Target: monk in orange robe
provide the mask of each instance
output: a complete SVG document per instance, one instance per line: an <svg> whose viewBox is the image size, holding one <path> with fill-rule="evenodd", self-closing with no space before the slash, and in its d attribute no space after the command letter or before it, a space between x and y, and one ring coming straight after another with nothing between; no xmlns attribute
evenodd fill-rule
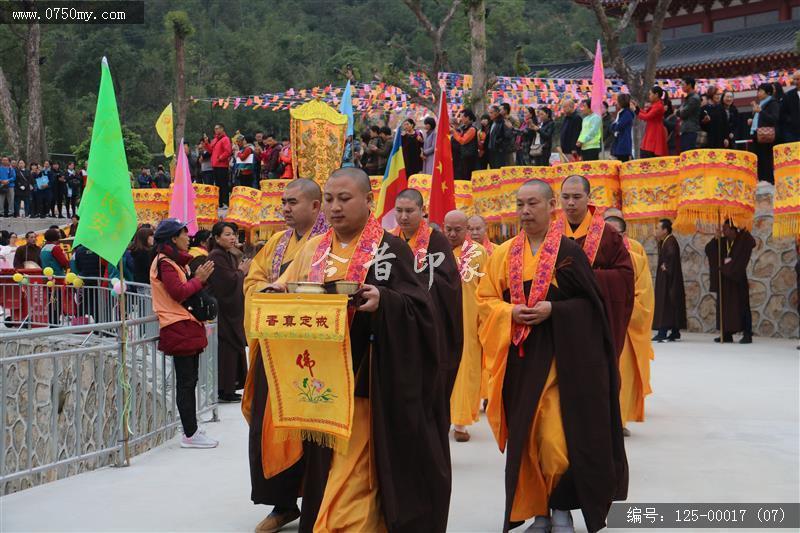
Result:
<svg viewBox="0 0 800 533"><path fill-rule="evenodd" d="M488 256L482 245L477 242L467 238L467 227L468 217L462 211L454 210L446 214L444 220L444 231L458 262L458 272L462 285L463 347L454 387L450 396L450 408L451 420L454 426L454 437L457 442L467 442L471 437L466 427L478 421L482 367L482 351L478 335L479 320L477 303L475 295L480 280L485 274L485 264Z"/></svg>
<svg viewBox="0 0 800 533"><path fill-rule="evenodd" d="M353 311L349 327L354 386L354 410L351 436L346 450L335 451L310 441L289 441L290 452L269 466L276 470L300 456L306 461L299 532L438 532L446 530L449 493L449 479L433 411L440 371L434 306L429 292L414 268L414 259L406 242L384 231L371 212L373 200L369 177L359 168L340 168L331 174L324 186L323 211L332 229L308 242L277 282L267 288L285 292L289 281L309 281L322 284L343 279L361 284L360 299ZM281 448L273 431L268 440L274 448ZM272 428L265 420L264 431Z"/></svg>
<svg viewBox="0 0 800 533"><path fill-rule="evenodd" d="M584 251L594 272L603 295L604 304L611 329L617 357L621 354L634 303L634 272L631 257L623 242L622 236L603 220L601 210L589 204L590 190L590 183L584 176L572 175L563 180L561 191L561 201L564 235L579 244Z"/></svg>
<svg viewBox="0 0 800 533"><path fill-rule="evenodd" d="M577 243L563 236L565 220L551 221L557 202L549 185L539 180L530 180L517 191L517 209L521 230L516 237L498 246L490 258L477 292L481 320L480 338L490 372L487 417L499 447L507 456L505 474L506 505L503 532L534 516L529 532L574 531L570 509L580 509L590 532L603 529L611 501L626 498L628 476L620 416L617 361L600 289L585 254Z"/></svg>
<svg viewBox="0 0 800 533"><path fill-rule="evenodd" d="M655 357L650 336L655 306L655 294L648 259L643 246L637 241L626 235L627 226L621 212L609 210L604 214L606 222L613 226L623 237L623 241L630 253L635 268L635 284L634 307L628 327L624 346L619 362L621 388L620 393L620 407L624 436L630 435L627 425L628 421L643 422L645 417L644 401L646 396L652 392L650 384L650 361Z"/></svg>
<svg viewBox="0 0 800 533"><path fill-rule="evenodd" d="M262 443L268 393L268 386L258 339L250 338L249 343L249 363L242 404L242 411L249 424L249 456L251 480L251 499L256 504L273 505L274 509L256 528L256 533L266 533L274 531L295 520L301 515L297 505L304 469L304 462L300 460L290 467L277 474L264 467L270 460L262 456L270 447ZM282 210L287 229L274 234L254 258L244 283L245 299L245 330L248 326L249 296L262 291L282 274L309 239L328 229L321 211L322 192L318 184L312 180L300 178L293 181L285 188L282 199Z"/></svg>

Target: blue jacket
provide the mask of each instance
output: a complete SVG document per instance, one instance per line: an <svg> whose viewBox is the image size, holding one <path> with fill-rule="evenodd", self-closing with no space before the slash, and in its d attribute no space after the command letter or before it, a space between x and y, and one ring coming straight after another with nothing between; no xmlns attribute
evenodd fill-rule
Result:
<svg viewBox="0 0 800 533"><path fill-rule="evenodd" d="M633 149L632 127L635 119L635 114L629 109L623 109L619 114L617 118L611 125L611 129L615 137L611 150L611 156L631 156Z"/></svg>
<svg viewBox="0 0 800 533"><path fill-rule="evenodd" d="M8 186L10 189L14 189L16 178L16 173L14 168L10 167L0 167L0 180L4 181L7 180L9 181Z"/></svg>

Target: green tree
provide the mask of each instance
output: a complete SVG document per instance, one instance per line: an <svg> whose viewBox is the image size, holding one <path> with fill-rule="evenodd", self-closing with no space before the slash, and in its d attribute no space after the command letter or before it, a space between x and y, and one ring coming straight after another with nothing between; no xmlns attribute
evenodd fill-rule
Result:
<svg viewBox="0 0 800 533"><path fill-rule="evenodd" d="M122 126L122 132L128 166L130 171L137 172L141 167L149 165L152 159L150 151L139 135L126 126ZM78 145L71 147L73 154L75 154L78 166L84 167L88 160L92 131L91 127L87 129L85 140Z"/></svg>

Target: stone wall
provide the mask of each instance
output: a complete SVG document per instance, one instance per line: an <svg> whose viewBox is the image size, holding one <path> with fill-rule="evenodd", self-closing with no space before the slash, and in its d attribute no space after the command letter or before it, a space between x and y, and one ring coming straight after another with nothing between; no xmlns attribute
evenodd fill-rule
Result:
<svg viewBox="0 0 800 533"><path fill-rule="evenodd" d="M117 345L92 337L82 345L91 349L79 356L48 357L34 360L30 366L27 361L6 364L0 367L5 379L2 393L5 413L1 429L3 433L4 473L10 474L27 468L29 459L34 467L115 446L119 436L119 414L117 376L119 356ZM176 419L172 366L152 368L155 343L141 343L131 347L128 370L134 394L131 425L137 435L143 435L163 425L165 416L170 422ZM0 495L6 494L89 470L118 463L120 456L110 452L95 457L48 469L40 473L11 480L0 486ZM78 348L85 336L52 335L33 338L0 342L0 358ZM131 447L131 455L142 453L172 437L176 432L172 429L155 435ZM33 396L32 417L28 412L28 396L31 387ZM29 425L32 430L31 445L27 443L26 432ZM157 364L164 364L160 353L154 353Z"/></svg>
<svg viewBox="0 0 800 533"><path fill-rule="evenodd" d="M798 336L798 291L795 267L797 256L793 239L772 239L772 191L762 183L757 194L755 223L752 233L756 243L748 269L754 336L793 338ZM704 250L707 243L714 236L708 234L680 235L675 233L681 248L681 255L685 285L688 325L689 331L706 333L715 332L716 295L709 292L709 267ZM650 237L642 241L649 254L652 272L656 272L657 254L656 238Z"/></svg>

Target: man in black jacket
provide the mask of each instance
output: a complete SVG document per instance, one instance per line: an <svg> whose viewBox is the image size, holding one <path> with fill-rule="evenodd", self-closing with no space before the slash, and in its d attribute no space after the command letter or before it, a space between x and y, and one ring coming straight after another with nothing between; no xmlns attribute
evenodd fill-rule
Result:
<svg viewBox="0 0 800 533"><path fill-rule="evenodd" d="M800 70L796 70L793 75L793 82L794 88L786 92L781 103L780 114L780 130L782 142L796 142L800 141Z"/></svg>
<svg viewBox="0 0 800 533"><path fill-rule="evenodd" d="M25 161L20 159L17 164L16 175L13 214L15 218L20 216L20 205L24 202L25 215L29 217L32 215L31 203L32 185L30 177L30 172L27 170Z"/></svg>
<svg viewBox="0 0 800 533"><path fill-rule="evenodd" d="M560 134L560 149L563 155L569 157L573 160L577 155L577 143L582 126L582 117L575 110L575 104L572 100L568 99L562 103L563 119Z"/></svg>
<svg viewBox="0 0 800 533"><path fill-rule="evenodd" d="M486 151L488 155L489 164L492 169L497 169L508 165L508 157L509 147L513 141L513 130L501 114L500 107L496 105L492 105L488 112L491 122L490 128L486 145Z"/></svg>

